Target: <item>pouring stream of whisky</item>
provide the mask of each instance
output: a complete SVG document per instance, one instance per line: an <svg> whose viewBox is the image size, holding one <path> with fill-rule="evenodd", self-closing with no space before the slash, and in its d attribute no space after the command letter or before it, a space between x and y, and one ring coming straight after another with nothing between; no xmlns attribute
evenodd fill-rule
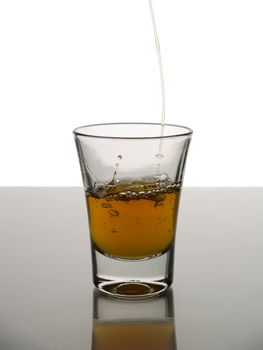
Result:
<svg viewBox="0 0 263 350"><path fill-rule="evenodd" d="M152 2L152 0L149 0L149 4L152 21L154 33L155 42L158 60L159 66L161 85L162 103L161 124L161 138L164 134L165 116L165 89L164 78L162 60L160 46L160 44L157 29L154 12ZM162 143L162 139L160 140L159 151L159 156L161 156Z"/></svg>
<svg viewBox="0 0 263 350"><path fill-rule="evenodd" d="M160 136L159 149L157 154L155 155L158 160L164 159L164 155L162 153L163 140L165 123L165 90L164 77L162 60L161 53L159 38L156 23L154 11L152 3L152 0L148 0L153 29L156 49L158 61L160 77L161 87L161 100L162 104L161 111L161 127ZM116 169L113 176L111 183L111 184L115 184L116 179L118 174L117 175L118 171L119 163L116 164ZM159 162L157 165L157 174L161 174L161 165Z"/></svg>

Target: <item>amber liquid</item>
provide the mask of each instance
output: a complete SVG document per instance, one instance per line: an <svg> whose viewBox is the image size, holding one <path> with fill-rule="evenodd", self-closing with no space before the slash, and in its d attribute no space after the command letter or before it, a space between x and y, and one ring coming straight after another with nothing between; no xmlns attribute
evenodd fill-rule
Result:
<svg viewBox="0 0 263 350"><path fill-rule="evenodd" d="M106 255L117 258L126 259L143 259L160 255L168 250L173 243L175 234L176 221L180 192L179 187L170 185L165 188L160 188L155 184L138 183L131 185L115 185L114 189L110 188L101 196L96 193L87 193L87 204L89 216L90 232L92 242L97 250Z"/></svg>
<svg viewBox="0 0 263 350"><path fill-rule="evenodd" d="M92 350L166 350L176 350L175 336L174 325L173 321L163 321L157 322L144 322L108 323L94 324L93 329L93 339Z"/></svg>

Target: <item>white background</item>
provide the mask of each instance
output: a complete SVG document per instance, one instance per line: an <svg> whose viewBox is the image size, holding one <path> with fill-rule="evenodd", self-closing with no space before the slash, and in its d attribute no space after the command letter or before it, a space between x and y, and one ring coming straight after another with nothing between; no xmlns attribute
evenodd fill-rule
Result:
<svg viewBox="0 0 263 350"><path fill-rule="evenodd" d="M75 126L99 122L126 121L160 121L161 109L159 74L149 9L147 0L0 0L0 186L37 185L82 185L72 131ZM185 177L185 186L263 186L262 135L263 95L263 1L258 0L153 0L163 56L167 103L166 122L187 125L195 130L188 159Z"/></svg>

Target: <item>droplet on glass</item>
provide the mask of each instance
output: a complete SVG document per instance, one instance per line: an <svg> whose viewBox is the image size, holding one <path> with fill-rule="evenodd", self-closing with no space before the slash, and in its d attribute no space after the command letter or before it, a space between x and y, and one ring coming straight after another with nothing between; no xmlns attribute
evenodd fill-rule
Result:
<svg viewBox="0 0 263 350"><path fill-rule="evenodd" d="M157 159L163 159L164 157L164 155L160 153L157 153L156 156Z"/></svg>
<svg viewBox="0 0 263 350"><path fill-rule="evenodd" d="M166 181L167 179L167 175L163 174L159 176L159 180L162 181Z"/></svg>

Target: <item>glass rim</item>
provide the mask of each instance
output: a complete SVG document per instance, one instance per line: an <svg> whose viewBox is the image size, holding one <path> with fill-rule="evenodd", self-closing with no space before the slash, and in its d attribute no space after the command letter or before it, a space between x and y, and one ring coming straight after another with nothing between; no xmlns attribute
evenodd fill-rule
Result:
<svg viewBox="0 0 263 350"><path fill-rule="evenodd" d="M190 136L193 134L193 130L190 128L185 126L167 123L163 124L162 123L140 122L115 122L111 123L101 123L84 125L73 129L73 134L76 136L81 136L94 138L105 139L120 139L118 140L125 139L157 139L176 138L184 136ZM161 127L164 126L172 127L182 129L182 132L176 133L172 133L167 135L145 136L115 136L109 135L91 134L87 132L83 132L83 129L86 128L105 126L116 126L118 125L146 125L153 126L153 125Z"/></svg>

